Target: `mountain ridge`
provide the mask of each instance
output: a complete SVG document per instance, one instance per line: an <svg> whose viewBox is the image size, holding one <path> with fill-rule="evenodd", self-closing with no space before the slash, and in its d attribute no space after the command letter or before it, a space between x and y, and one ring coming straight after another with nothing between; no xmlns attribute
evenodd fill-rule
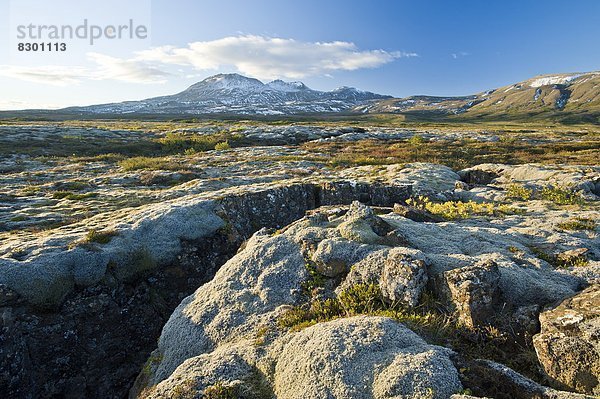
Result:
<svg viewBox="0 0 600 399"><path fill-rule="evenodd" d="M211 76L190 86L186 89L176 94L151 98L143 100L104 104L81 107L70 107L62 110L97 114L108 113L112 114L127 113L148 113L161 114L165 113L194 114L229 113L249 115L280 115L310 113L339 112L374 101L393 97L364 91L349 87L342 87L329 91L320 91L311 89L301 82L286 82L280 79L265 83L257 79L235 73L231 74L219 74Z"/></svg>

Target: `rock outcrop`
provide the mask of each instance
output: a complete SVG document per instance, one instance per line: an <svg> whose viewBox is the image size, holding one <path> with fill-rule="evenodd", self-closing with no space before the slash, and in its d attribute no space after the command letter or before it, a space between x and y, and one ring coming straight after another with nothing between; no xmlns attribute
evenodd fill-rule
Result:
<svg viewBox="0 0 600 399"><path fill-rule="evenodd" d="M477 263L473 265L444 272L439 276L439 293L458 315L458 321L468 327L473 328L490 324L494 315L494 307L501 299L501 293L499 288L500 274L496 263L490 260Z"/></svg>
<svg viewBox="0 0 600 399"><path fill-rule="evenodd" d="M574 294L585 283L581 278L540 265L533 257L515 260L512 247L524 248L528 238L515 232L501 232L495 219L489 225L451 222L433 223L416 222L393 213L377 215L368 206L355 202L346 210L326 207L276 232L261 230L248 241L240 252L220 269L215 278L182 302L163 329L158 346L130 396L163 398L185 389L196 395L217 388L230 390L241 397L255 397L266 392L268 397L284 398L351 397L400 397L447 398L465 388L478 388L478 394L487 395L494 391L503 398L527 386L532 397L553 398L584 397L553 390L531 381L501 365L487 364L488 374L511 381L511 386L503 391L483 388L460 372L463 362L453 351L429 344L399 321L377 314L377 306L405 311L421 306L424 292L429 289L455 314L458 324L474 330L491 325L508 331L515 326L499 325L507 319L525 325L535 318L540 307ZM374 287L385 305L376 305L366 292L344 297L355 287ZM298 319L290 325L281 322L299 313L321 312L312 319ZM360 310L349 311L346 305Z"/></svg>
<svg viewBox="0 0 600 399"><path fill-rule="evenodd" d="M541 365L550 378L560 387L592 395L600 395L600 285L593 285L574 296L565 300L555 308L545 311L540 315L541 331L533 340Z"/></svg>

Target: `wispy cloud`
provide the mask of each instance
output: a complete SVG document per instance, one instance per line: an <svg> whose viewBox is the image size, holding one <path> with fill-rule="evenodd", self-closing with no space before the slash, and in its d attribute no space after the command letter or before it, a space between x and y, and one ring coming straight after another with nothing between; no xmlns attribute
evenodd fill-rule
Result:
<svg viewBox="0 0 600 399"><path fill-rule="evenodd" d="M53 65L33 67L6 65L0 65L0 76L23 80L38 83L45 83L58 86L63 86L79 82L81 80L89 77L89 73L88 69L81 67L75 67L57 66Z"/></svg>
<svg viewBox="0 0 600 399"><path fill-rule="evenodd" d="M452 53L451 56L453 59L457 59L463 57L469 56L470 54L470 53L462 51L457 53Z"/></svg>
<svg viewBox="0 0 600 399"><path fill-rule="evenodd" d="M191 43L186 47L181 48L170 46L164 46L137 53L135 59L141 61L152 61L166 64L187 65L199 70L216 70L223 67L233 67L241 73L254 77L266 79L281 78L303 78L309 76L322 75L339 70L351 71L359 69L379 67L398 58L419 56L415 53L379 50L359 50L354 43L341 41L327 42L303 42L292 39L273 38L253 35L245 35Z"/></svg>
<svg viewBox="0 0 600 399"><path fill-rule="evenodd" d="M64 86L78 83L84 80L113 80L137 83L164 83L169 73L158 68L139 61L122 59L96 53L88 53L88 58L94 65L90 67L68 66L26 66L0 65L0 76L4 76L37 83L43 83L58 86Z"/></svg>
<svg viewBox="0 0 600 399"><path fill-rule="evenodd" d="M41 67L24 67L5 65L0 65L0 75L25 80L56 85L67 85L86 80L114 80L138 83L164 83L171 73L169 69L176 65L187 69L187 71L180 70L174 73L181 76L191 76L196 71L218 70L222 68L234 68L240 73L261 79L289 78L296 79L312 76L326 76L336 71L350 71L368 68L376 68L400 58L419 57L415 52L377 50L360 50L354 43L341 41L325 42L304 42L295 40L252 35L244 35L223 38L218 40L193 42L184 47L164 46L137 52L130 58L120 58L98 53L88 53L87 56L92 65L88 67L45 66Z"/></svg>

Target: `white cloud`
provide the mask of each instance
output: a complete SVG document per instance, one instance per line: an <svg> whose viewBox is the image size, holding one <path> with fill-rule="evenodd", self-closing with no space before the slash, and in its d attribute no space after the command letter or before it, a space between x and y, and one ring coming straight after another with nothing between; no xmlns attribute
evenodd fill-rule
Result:
<svg viewBox="0 0 600 399"><path fill-rule="evenodd" d="M108 79L139 83L162 83L166 82L166 77L171 74L162 70L157 67L133 60L129 60L117 58L97 53L88 53L88 59L97 64L97 69L91 74L89 78L99 80Z"/></svg>
<svg viewBox="0 0 600 399"><path fill-rule="evenodd" d="M390 62L397 58L419 56L415 53L399 52L390 52L383 50L359 50L354 43L341 41L327 42L302 42L291 39L273 38L261 36L247 35L245 36L228 37L216 40L190 43L187 47L179 48L171 46L164 46L136 53L135 60L149 62L158 62L166 64L188 65L198 70L217 70L223 67L233 67L243 74L262 79L287 78L294 79L317 75L323 75L338 70L349 71L366 68L375 68Z"/></svg>
<svg viewBox="0 0 600 399"><path fill-rule="evenodd" d="M113 80L137 83L166 83L166 77L170 74L154 66L134 60L122 59L96 53L87 53L88 59L95 64L91 68L76 66L26 66L0 65L0 76L4 76L39 83L43 83L58 86L64 86L78 83L84 80Z"/></svg>
<svg viewBox="0 0 600 399"><path fill-rule="evenodd" d="M359 50L355 44L343 41L325 42L303 42L294 40L251 35L243 35L208 41L190 43L187 47L164 46L138 52L131 58L120 58L98 53L87 53L88 60L94 65L87 67L48 66L34 67L0 65L0 75L25 80L62 86L79 82L83 80L114 80L137 83L164 83L170 74L165 70L175 65L185 67L187 71L178 70L175 74L181 76L192 76L194 71L217 70L221 68L234 68L242 74L261 79L289 78L298 79L310 76L329 76L332 72L341 70L348 71L367 68L375 68L391 62L398 58L418 57L416 53L379 50Z"/></svg>

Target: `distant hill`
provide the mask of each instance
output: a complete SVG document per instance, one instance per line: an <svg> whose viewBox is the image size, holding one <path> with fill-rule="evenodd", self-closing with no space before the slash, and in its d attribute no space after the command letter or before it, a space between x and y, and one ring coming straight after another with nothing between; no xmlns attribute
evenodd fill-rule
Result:
<svg viewBox="0 0 600 399"><path fill-rule="evenodd" d="M600 72L542 75L521 82L469 96L457 97L415 96L397 99L387 99L355 107L354 112L371 113L393 113L419 115L423 118L453 116L457 119L479 118L484 119L539 118L556 118L560 120L572 119L578 121L599 122L600 112Z"/></svg>

